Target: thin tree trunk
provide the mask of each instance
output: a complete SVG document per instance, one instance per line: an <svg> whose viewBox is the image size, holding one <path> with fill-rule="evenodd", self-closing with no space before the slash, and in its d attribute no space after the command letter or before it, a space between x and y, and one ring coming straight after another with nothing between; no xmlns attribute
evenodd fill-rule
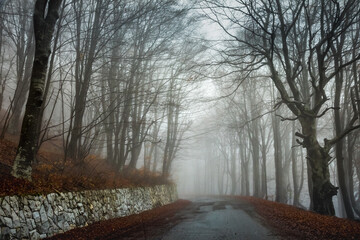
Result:
<svg viewBox="0 0 360 240"><path fill-rule="evenodd" d="M236 150L234 149L235 147L233 143L229 143L231 144L230 154L232 155L230 156L231 162L231 167L230 171L231 177L231 195L235 195L235 194L237 183L236 168L237 170L236 163L236 157L235 152Z"/></svg>
<svg viewBox="0 0 360 240"><path fill-rule="evenodd" d="M359 217L360 215L360 210L357 206L357 205L354 194L354 183L353 179L354 173L354 166L353 164L354 152L355 151L354 147L356 139L354 139L354 134L356 134L357 133L352 133L347 136L347 143L348 163L349 166L347 174L349 179L349 195L352 206L355 212Z"/></svg>
<svg viewBox="0 0 360 240"><path fill-rule="evenodd" d="M293 121L292 126L292 147L291 151L292 167L293 186L294 190L293 203L294 206L298 206L300 205L299 201L300 195L300 188L298 180L298 173L297 162L298 158L297 157L297 153L295 145L296 145L295 131L295 121Z"/></svg>
<svg viewBox="0 0 360 240"><path fill-rule="evenodd" d="M76 80L77 87L75 103L74 118L73 127L71 130L71 137L68 149L70 157L77 161L79 160L83 160L82 137L83 120L85 112L85 108L88 90L90 86L90 82L93 72L93 64L95 60L97 46L101 30L101 15L102 11L105 11L105 7L103 3L97 0L95 11L91 35L89 42L84 43L89 44L89 48L85 62L83 77L79 74ZM79 52L77 58L78 65L79 61L83 61L83 57L84 53ZM76 27L80 28L81 24ZM77 38L81 38L80 34Z"/></svg>
<svg viewBox="0 0 360 240"><path fill-rule="evenodd" d="M280 119L274 115L273 114L272 120L273 124L274 148L275 172L276 192L275 201L285 203L286 201L286 190L284 184L283 173L283 169L282 160L283 162L282 144L280 130Z"/></svg>
<svg viewBox="0 0 360 240"><path fill-rule="evenodd" d="M347 186L345 178L344 159L343 152L343 146L344 144L342 139L335 144L336 161L338 177L338 181L342 198L345 211L348 218L354 219L354 214L352 209ZM337 136L340 135L343 130L342 124L342 120L340 114L340 103L342 84L342 76L337 76L335 82L335 86L336 84L334 107L339 109L337 109L334 114L335 118L335 131Z"/></svg>

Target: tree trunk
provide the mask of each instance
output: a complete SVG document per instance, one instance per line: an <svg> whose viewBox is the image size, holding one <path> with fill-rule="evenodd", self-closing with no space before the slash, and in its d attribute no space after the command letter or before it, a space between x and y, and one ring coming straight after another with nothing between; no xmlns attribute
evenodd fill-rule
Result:
<svg viewBox="0 0 360 240"><path fill-rule="evenodd" d="M249 174L248 176L249 171L248 164L249 160L248 159L246 146L246 142L244 142L244 139L242 134L238 132L239 140L239 153L241 160L241 195L244 196L249 196Z"/></svg>
<svg viewBox="0 0 360 240"><path fill-rule="evenodd" d="M155 144L154 149L154 158L153 162L152 171L155 173L157 171L158 155L158 148L157 144Z"/></svg>
<svg viewBox="0 0 360 240"><path fill-rule="evenodd" d="M259 121L255 120L252 125L252 130L253 132L251 140L252 146L253 167L253 191L254 189L253 195L256 197L261 197L260 194L260 186L261 182L260 175L260 161L259 157L260 153L259 144L258 122Z"/></svg>
<svg viewBox="0 0 360 240"><path fill-rule="evenodd" d="M38 124L39 139L36 139L36 144L35 153L37 154L41 146L44 141L45 137L49 130L49 125L57 104L57 100L60 93L60 90L58 93L50 115L46 125L42 126L44 115L45 110L47 106L46 101L49 97L48 98L49 91L51 84L52 75L54 70L54 64L56 55L55 53L58 48L58 42L60 37L61 27L63 21L64 12L66 4L66 1L63 1L62 4L58 22L57 23L57 29L53 40L52 49L52 53L53 53L50 58L49 64L47 72L48 72L45 82L45 86L43 96L44 101L41 107L40 114L40 121L39 119L40 124ZM62 89L62 84L61 87Z"/></svg>
<svg viewBox="0 0 360 240"><path fill-rule="evenodd" d="M35 4L33 19L34 19L35 51L35 56L33 64L33 68L31 78L30 90L26 106L24 119L23 120L20 139L13 167L12 174L14 177L27 179L31 180L32 168L32 163L35 158L35 153L36 139L38 139L38 127L43 100L44 88L49 56L51 51L51 42L56 22L59 16L58 11L62 0L37 0Z"/></svg>
<svg viewBox="0 0 360 240"><path fill-rule="evenodd" d="M71 130L71 136L70 141L68 145L69 156L76 160L76 161L83 160L82 138L83 132L83 118L84 118L87 96L93 72L93 66L96 56L97 45L100 40L101 26L102 19L100 19L103 11L107 11L104 5L101 1L97 1L96 4L94 17L93 24L91 30L91 35L90 40L85 42L84 44L89 44L88 52L85 53L85 62L83 71L83 75L77 73L76 85L76 94L74 116L73 128ZM76 64L78 68L80 66L80 62L83 63L84 53L77 52L77 56ZM81 23L77 23L77 31L81 31ZM80 48L79 39L77 39L77 47ZM81 38L80 33L76 38Z"/></svg>
<svg viewBox="0 0 360 240"><path fill-rule="evenodd" d="M262 152L262 159L263 157L262 166L262 177L261 175L262 183L262 194L265 199L269 198L268 197L267 184L267 169L266 164L267 160L266 151L265 147L263 147Z"/></svg>
<svg viewBox="0 0 360 240"><path fill-rule="evenodd" d="M235 195L236 188L237 184L236 169L236 158L234 146L231 146L232 149L230 149L231 155L230 157L231 161L231 167L230 171L231 175L231 195Z"/></svg>
<svg viewBox="0 0 360 240"><path fill-rule="evenodd" d="M348 166L347 173L349 184L349 195L352 206L355 212L359 217L360 215L360 209L357 208L357 204L354 195L354 183L353 179L354 173L354 167L353 162L354 154L355 150L354 147L356 140L354 136L354 133L347 135L347 150L348 156L347 154Z"/></svg>
<svg viewBox="0 0 360 240"><path fill-rule="evenodd" d="M272 120L273 124L274 146L274 152L275 168L275 172L276 192L275 201L283 203L287 202L286 201L286 190L284 185L283 168L282 160L283 162L282 147L280 128L280 119L273 115Z"/></svg>
<svg viewBox="0 0 360 240"><path fill-rule="evenodd" d="M294 206L299 206L300 204L299 200L300 196L300 189L298 179L297 156L297 152L295 147L294 147L296 143L295 134L295 121L293 121L292 126L292 147L291 151L292 167L293 185L294 190L293 203Z"/></svg>
<svg viewBox="0 0 360 240"><path fill-rule="evenodd" d="M351 205L348 189L345 178L346 178L345 174L344 163L343 149L344 143L342 139L336 143L335 148L338 177L338 181L342 198L342 199L347 217L354 220L354 214ZM336 136L338 136L342 133L343 129L342 125L342 121L345 118L341 118L340 111L340 103L342 84L342 77L336 76L336 80L335 86L336 84L335 96L334 107L339 109L337 109L334 114L335 120L335 128Z"/></svg>
<svg viewBox="0 0 360 240"><path fill-rule="evenodd" d="M267 160L267 156L268 142L265 136L266 135L265 128L263 127L260 128L261 136L261 143L262 163L261 174L262 172L261 180L262 178L261 190L262 196L264 199L268 199L267 184L267 165L266 167Z"/></svg>
<svg viewBox="0 0 360 240"><path fill-rule="evenodd" d="M330 181L330 175L328 165L331 158L329 154L329 149L325 149L323 146L322 148L317 140L316 119L312 118L306 118L302 117L299 119L302 127L302 133L304 141L303 144L307 150L307 154L308 162L311 168L312 189L308 189L312 192L313 206L313 210L318 213L326 215L334 215L335 213L332 197L337 194L337 188Z"/></svg>

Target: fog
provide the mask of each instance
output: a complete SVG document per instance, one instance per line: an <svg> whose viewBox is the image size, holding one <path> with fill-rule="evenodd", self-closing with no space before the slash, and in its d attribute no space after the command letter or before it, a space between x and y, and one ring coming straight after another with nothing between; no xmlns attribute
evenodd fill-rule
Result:
<svg viewBox="0 0 360 240"><path fill-rule="evenodd" d="M34 6L35 1L1 1L0 2L0 78L1 136L21 136L13 171L14 176L24 178L31 176L31 165L38 150L47 142L55 143L65 158L79 163L91 155L104 157L118 173L139 169L175 181L181 198L210 195L234 195L251 196L289 204L323 214L354 218L360 214L359 101L360 5L357 1L329 2L326 6L316 1L287 1L276 4L252 1L164 1L115 1L111 0L55 1L54 5Z"/></svg>

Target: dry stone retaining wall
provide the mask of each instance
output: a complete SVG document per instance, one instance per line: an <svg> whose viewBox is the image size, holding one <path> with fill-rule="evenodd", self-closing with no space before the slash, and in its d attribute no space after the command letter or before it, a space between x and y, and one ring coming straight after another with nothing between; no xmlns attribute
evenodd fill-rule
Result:
<svg viewBox="0 0 360 240"><path fill-rule="evenodd" d="M48 237L58 233L64 232L77 227L81 227L98 221L135 214L147 210L170 203L177 200L177 193L175 185L160 185L152 187L144 187L106 190L96 190L76 192L60 193L51 193L46 195L12 196L0 197L0 240L11 239L38 239Z"/></svg>

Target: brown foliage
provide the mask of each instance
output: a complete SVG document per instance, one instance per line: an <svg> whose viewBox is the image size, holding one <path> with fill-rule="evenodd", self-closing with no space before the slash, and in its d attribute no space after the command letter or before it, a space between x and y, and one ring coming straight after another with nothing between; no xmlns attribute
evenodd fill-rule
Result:
<svg viewBox="0 0 360 240"><path fill-rule="evenodd" d="M269 224L279 231L281 235L289 239L311 239L315 240L320 239L360 239L360 223L356 221L330 216L321 215L314 212L304 210L288 205L280 203L268 201L252 197L240 197L252 203L255 207L258 213L266 219Z"/></svg>
<svg viewBox="0 0 360 240"><path fill-rule="evenodd" d="M78 191L87 189L97 189L116 188L142 186L151 186L157 184L169 183L168 179L164 179L158 174L152 173L148 173L143 170L139 170L125 171L126 173L121 174L116 171L116 167L110 164L105 160L93 155L88 156L82 164L76 164L70 160L64 161L62 154L54 151L50 152L41 149L38 155L38 162L34 164L32 178L31 182L21 179L17 179L11 176L11 168L15 156L16 148L16 144L6 140L0 140L0 196L11 195L22 195L54 192Z"/></svg>

